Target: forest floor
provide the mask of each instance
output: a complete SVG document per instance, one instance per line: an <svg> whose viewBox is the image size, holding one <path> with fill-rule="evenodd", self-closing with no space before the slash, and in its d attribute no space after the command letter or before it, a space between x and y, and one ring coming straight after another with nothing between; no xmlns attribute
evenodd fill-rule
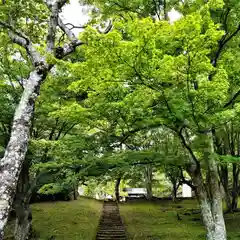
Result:
<svg viewBox="0 0 240 240"><path fill-rule="evenodd" d="M120 204L120 213L124 222L126 231L128 235L128 240L201 240L205 239L205 231L202 224L196 200L186 200L174 204L170 201L146 202L132 202ZM97 228L102 210L102 206L103 202L87 198L80 197L78 201L40 203L32 204L33 218L33 226L36 233L36 239L41 240L93 240L96 235ZM240 211L239 213L227 214L225 216L228 234L228 240L235 240L240 239ZM13 229L14 225L9 225L9 229ZM8 231L7 236L10 236L10 231ZM8 237L5 239L13 239Z"/></svg>
<svg viewBox="0 0 240 240"><path fill-rule="evenodd" d="M136 202L124 203L120 205L120 212L127 230L129 240L201 240L205 239L205 232L202 224L197 202L193 200L184 200L186 201L179 202L175 204L170 201L162 201L150 203L146 202ZM232 214L226 214L225 217L228 235L228 240L235 240L240 239L240 213L236 213Z"/></svg>
<svg viewBox="0 0 240 240"><path fill-rule="evenodd" d="M99 220L102 210L102 202L96 200L85 198L80 198L76 201L62 202L58 202L40 203L32 204L33 220L33 227L36 234L36 239L41 240L92 240L96 235ZM8 236L10 234L8 230Z"/></svg>

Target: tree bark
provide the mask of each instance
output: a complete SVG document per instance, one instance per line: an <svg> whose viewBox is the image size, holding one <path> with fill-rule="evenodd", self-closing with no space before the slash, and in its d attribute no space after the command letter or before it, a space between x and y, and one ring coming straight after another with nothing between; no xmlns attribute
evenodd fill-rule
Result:
<svg viewBox="0 0 240 240"><path fill-rule="evenodd" d="M208 167L207 172L209 182L204 183L201 172L200 163L195 166L188 169L188 171L192 178L193 182L196 187L196 191L201 210L204 225L207 231L207 240L227 240L226 234L225 223L223 215L222 204L222 198L218 178L218 173L217 164L214 158L214 151L212 138L212 134L209 133L204 136L205 140L204 153L204 159L207 166Z"/></svg>
<svg viewBox="0 0 240 240"><path fill-rule="evenodd" d="M173 186L172 193L172 198L173 202L176 202L177 198L177 194L178 186L177 182L172 182Z"/></svg>
<svg viewBox="0 0 240 240"><path fill-rule="evenodd" d="M14 235L14 239L17 240L24 240L29 239L32 233L32 214L29 203L28 204L24 206L20 206L19 210L17 213L17 217L15 225Z"/></svg>
<svg viewBox="0 0 240 240"><path fill-rule="evenodd" d="M153 174L152 167L151 165L147 165L145 168L145 181L147 192L147 198L148 200L152 200L152 184Z"/></svg>
<svg viewBox="0 0 240 240"><path fill-rule="evenodd" d="M5 156L1 159L0 168L0 239L3 239L4 233L4 228L7 222L8 216L16 190L18 180L20 173L25 157L27 149L29 137L29 132L36 99L39 94L39 91L41 83L46 77L46 74L48 69L45 65L41 65L35 70L31 72L26 85L19 104L16 110L14 117L10 140L5 151Z"/></svg>
<svg viewBox="0 0 240 240"><path fill-rule="evenodd" d="M74 189L73 196L73 200L77 200L78 194L77 195L77 191L78 190Z"/></svg>
<svg viewBox="0 0 240 240"><path fill-rule="evenodd" d="M232 204L231 202L232 211L233 211L237 210L238 204L238 194L239 190L238 192L239 176L239 168L237 164L235 163L233 163L233 177L232 194Z"/></svg>
<svg viewBox="0 0 240 240"><path fill-rule="evenodd" d="M168 19L167 6L166 0L163 0L163 8L164 16L164 20L167 21Z"/></svg>
<svg viewBox="0 0 240 240"><path fill-rule="evenodd" d="M36 99L39 94L39 90L42 82L46 77L52 66L48 65L45 60L35 48L34 45L26 35L16 29L11 25L4 21L0 21L1 27L7 31L12 42L17 44L25 49L35 69L31 72L26 84L19 104L15 112L10 140L6 148L4 156L0 162L0 240L4 238L4 228L6 224L16 190L18 180L25 157L27 149L32 116L34 111L34 107ZM58 25L63 32L68 36L70 43L63 46L61 56L55 56L60 59L75 51L76 47L82 45L84 42L79 41L74 34L61 20L58 16L59 12L66 2L65 0L57 0L55 1L44 1L47 5L50 11L49 27L46 42L48 54L55 54L55 45L56 29Z"/></svg>
<svg viewBox="0 0 240 240"><path fill-rule="evenodd" d="M225 196L225 200L227 208L227 212L232 212L232 201L231 196L229 190L229 181L228 166L226 165L222 166L220 166L219 174L220 180L224 190Z"/></svg>
<svg viewBox="0 0 240 240"><path fill-rule="evenodd" d="M203 179L199 168L193 172L189 172L193 180L193 182L196 187L196 193L198 201L200 206L203 223L207 232L207 240L226 240L226 234L225 225L223 217L222 206L221 207L222 203L221 196L219 199L219 188L216 188L216 185L218 185L218 180L212 189L212 197L208 196L208 191L206 188L207 186L203 184ZM212 183L217 180L215 179L211 179L211 183Z"/></svg>
<svg viewBox="0 0 240 240"><path fill-rule="evenodd" d="M29 162L27 158L26 158L23 165L20 175L17 188L17 192L15 198L14 205L13 203L16 212L16 216L15 227L14 236L16 240L23 240L28 239L29 236L31 236L32 226L32 215L30 205L31 192L30 191L29 170Z"/></svg>
<svg viewBox="0 0 240 240"><path fill-rule="evenodd" d="M121 181L121 176L120 176L116 179L115 186L115 197L117 202L121 201L120 200L120 193L119 188Z"/></svg>
<svg viewBox="0 0 240 240"><path fill-rule="evenodd" d="M218 178L217 165L216 161L212 157L209 161L210 182L209 186L211 194L211 209L215 227L214 232L214 240L225 240L227 239L226 235L225 220L224 222L222 203L222 199Z"/></svg>

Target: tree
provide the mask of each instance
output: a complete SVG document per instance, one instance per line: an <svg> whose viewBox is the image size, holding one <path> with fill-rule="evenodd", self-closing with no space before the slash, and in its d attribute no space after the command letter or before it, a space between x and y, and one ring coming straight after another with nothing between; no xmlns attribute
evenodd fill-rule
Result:
<svg viewBox="0 0 240 240"><path fill-rule="evenodd" d="M172 185L172 198L174 202L177 200L177 191L180 185L181 181L181 169L178 168L180 167L174 166L168 166L168 164L165 168L165 173L167 177L170 181Z"/></svg>
<svg viewBox="0 0 240 240"><path fill-rule="evenodd" d="M75 74L81 78L75 86L82 85L87 89L91 83L92 95L92 101L100 100L107 100L108 113L101 111L102 121L114 122L123 128L122 134L115 132L115 136L125 141L128 137L142 129L149 129L164 126L171 130L173 135L177 136L188 156L184 164L186 170L191 177L196 190L208 239L226 239L225 223L223 218L221 196L218 181L218 160L215 149L215 132L219 126L233 118L238 111L236 102L233 109L228 109L229 102L234 102L238 94L230 98L229 93L231 83L228 79L228 73L227 66L220 63L220 59L224 58L222 54L230 44L236 44L232 39L238 39L237 34L239 29L235 27L235 19L233 19L233 25L227 32L218 25L225 26L213 14L217 8L225 14L224 4L220 0L217 4L212 1L206 4L186 1L183 7L184 18L172 25L163 21L154 21L150 19L138 18L138 14L115 16L115 23L112 31L105 36L100 35L92 29L88 29L85 33L83 39L88 39L92 43L85 49L86 63L74 66ZM95 106L96 110L102 105L98 102ZM113 124L108 124L110 132ZM206 183L203 177L206 171ZM112 110L114 113L114 117L110 115ZM81 76L76 73L81 71ZM123 125L121 120L125 120Z"/></svg>
<svg viewBox="0 0 240 240"><path fill-rule="evenodd" d="M0 196L1 194L0 229L0 237L2 240L4 234L3 229L6 224L8 216L13 199L21 169L25 158L29 136L29 132L36 99L39 94L41 83L45 80L47 75L52 69L54 64L50 62L47 56L53 55L57 58L61 59L74 51L76 47L82 44L64 24L58 15L60 10L67 1L63 0L57 1L46 1L46 3L31 1L22 5L17 1L8 2L1 6L4 10L0 16L0 24L5 33L10 37L12 44L16 44L25 49L27 56L31 61L32 65L32 69L29 74L29 76L24 85L24 90L14 116L10 139L6 148L4 156L1 160L1 168L0 173L1 177ZM56 44L57 26L66 34L70 40L69 44L64 45L64 47L57 48ZM45 53L41 52L35 44L42 36L46 39L42 46L47 49ZM40 33L34 35L38 30L33 28L32 22L37 21L38 25L43 24L45 30ZM45 35L46 26L44 22L49 16L47 35ZM22 21L24 17L28 19L24 25ZM35 16L39 18L36 20ZM39 39L36 38L38 34Z"/></svg>
<svg viewBox="0 0 240 240"><path fill-rule="evenodd" d="M4 2L0 16L0 24L4 32L0 35L0 41L9 43L28 64L24 76L30 75L28 80L16 81L24 90L14 118L10 136L10 120L2 126L3 137L2 146L10 139L1 163L0 175L1 179L0 192L1 196L0 227L0 238L3 237L3 230L17 185L17 180L25 160L29 133L33 134L38 146L43 143L41 155L36 164L47 172L62 168L59 174L52 174L54 180L46 186L55 191L65 186L74 185L78 181L91 176L104 176L115 180L123 169L138 165L147 166L148 192L151 199L152 166L173 165L185 170L191 177L191 183L195 189L201 209L208 240L226 240L226 235L219 181L219 176L228 198L229 207L236 208L239 172L238 160L239 150L239 133L236 127L239 116L239 108L238 95L239 55L236 50L239 45L239 5L237 1L170 1L86 1L98 7L92 24L111 19L112 23L104 35L89 26L82 35L82 41L78 40L74 35L62 22L58 15L61 8L68 1L30 1L21 5L18 1ZM71 94L65 92L66 85L57 84L57 91L63 99L76 98L65 102L53 112L42 133L41 116L35 119L34 126L30 127L36 99L43 81L47 78L52 80L59 75L77 80L68 82ZM91 137L92 145L84 151L82 147L71 146L77 138L73 133L65 134L72 125L77 136L83 138ZM182 14L182 18L174 23L169 23L166 12L173 7ZM76 51L76 47L84 43L88 43L82 48L81 61L76 55L72 61L67 55ZM232 197L229 191L229 165L232 165ZM0 100L6 106L11 105L6 93ZM129 149L120 152L119 147L124 143ZM62 32L69 37L66 43L60 36ZM4 91L10 88L5 76ZM24 173L22 178L26 184L28 174ZM120 181L118 177L116 184L116 197ZM61 71L65 59L66 63L67 70ZM54 155L54 149L61 149L61 153ZM43 115L49 106L42 106ZM68 138L65 142L59 137L64 135ZM12 94L18 93L19 89L15 89ZM223 136L221 132L226 132L228 136ZM10 116L15 111L13 106ZM9 56L16 53L10 51ZM226 166L220 160L227 162ZM74 125L81 123L81 127Z"/></svg>

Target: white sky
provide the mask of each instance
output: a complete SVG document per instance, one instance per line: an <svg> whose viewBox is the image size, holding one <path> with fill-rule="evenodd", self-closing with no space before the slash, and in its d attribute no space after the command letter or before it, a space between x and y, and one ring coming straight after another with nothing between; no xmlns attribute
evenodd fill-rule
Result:
<svg viewBox="0 0 240 240"><path fill-rule="evenodd" d="M61 16L62 18L64 23L72 23L72 24L77 26L81 26L87 23L89 19L88 12L88 7L86 6L81 6L78 0L70 0L70 4L66 5L63 9ZM181 17L180 13L179 13L173 9L168 13L171 23L177 20ZM77 34L82 30L77 29L76 30L75 28L74 33Z"/></svg>
<svg viewBox="0 0 240 240"><path fill-rule="evenodd" d="M86 6L81 6L78 0L70 0L70 4L68 4L64 7L62 12L61 15L62 18L64 23L70 23L76 26L81 26L87 23L89 19L88 12L88 7ZM77 34L82 30L79 29L74 29L74 33Z"/></svg>
<svg viewBox="0 0 240 240"><path fill-rule="evenodd" d="M168 13L168 17L170 18L170 22L173 22L179 19L180 19L181 15L181 14L174 9L173 9L169 12Z"/></svg>

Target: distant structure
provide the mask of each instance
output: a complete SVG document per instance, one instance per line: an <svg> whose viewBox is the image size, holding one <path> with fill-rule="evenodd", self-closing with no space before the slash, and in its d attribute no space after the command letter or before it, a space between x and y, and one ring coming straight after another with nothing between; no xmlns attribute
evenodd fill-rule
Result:
<svg viewBox="0 0 240 240"><path fill-rule="evenodd" d="M183 184L182 187L182 197L185 198L191 198L192 196L192 189L189 185L185 184Z"/></svg>
<svg viewBox="0 0 240 240"><path fill-rule="evenodd" d="M78 187L78 192L79 196L84 196L84 187Z"/></svg>
<svg viewBox="0 0 240 240"><path fill-rule="evenodd" d="M146 198L147 194L147 192L146 188L125 188L122 190L128 194L128 197L127 195L126 200L129 199L144 198Z"/></svg>
<svg viewBox="0 0 240 240"><path fill-rule="evenodd" d="M111 200L114 198L112 196L106 193L96 193L95 195L95 199L100 200Z"/></svg>

